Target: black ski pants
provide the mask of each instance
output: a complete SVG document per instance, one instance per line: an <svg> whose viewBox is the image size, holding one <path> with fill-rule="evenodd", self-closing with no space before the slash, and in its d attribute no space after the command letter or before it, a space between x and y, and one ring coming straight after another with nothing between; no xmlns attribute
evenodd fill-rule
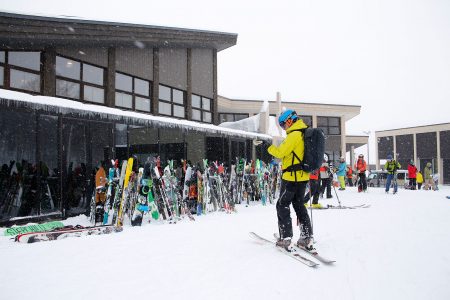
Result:
<svg viewBox="0 0 450 300"><path fill-rule="evenodd" d="M320 184L319 180L316 180L310 179L309 184L309 188L310 186L309 192L306 193L304 199L304 203L308 202L310 199L311 196L312 198L312 204L318 204L319 197L320 193Z"/></svg>
<svg viewBox="0 0 450 300"><path fill-rule="evenodd" d="M320 193L323 195L325 192L325 188L326 190L326 198L332 198L331 191L331 179L329 178L324 178L322 179L321 180L320 189Z"/></svg>
<svg viewBox="0 0 450 300"><path fill-rule="evenodd" d="M359 186L363 191L367 190L367 184L365 171L364 173L360 173L358 174L359 178Z"/></svg>
<svg viewBox="0 0 450 300"><path fill-rule="evenodd" d="M293 236L292 221L290 213L290 206L291 202L297 216L303 236L311 236L312 234L311 222L306 208L304 205L304 197L307 181L297 182L293 182L282 180L281 185L279 198L276 205L278 221L279 233L281 238L292 238Z"/></svg>

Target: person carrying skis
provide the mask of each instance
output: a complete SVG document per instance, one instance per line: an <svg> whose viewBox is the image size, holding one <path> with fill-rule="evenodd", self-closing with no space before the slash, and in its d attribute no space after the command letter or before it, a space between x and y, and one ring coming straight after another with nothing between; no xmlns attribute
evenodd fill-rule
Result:
<svg viewBox="0 0 450 300"><path fill-rule="evenodd" d="M338 181L339 179L340 186L339 190L345 190L346 185L345 184L345 179L347 167L344 156L340 158L340 163L337 171Z"/></svg>
<svg viewBox="0 0 450 300"><path fill-rule="evenodd" d="M358 192L366 192L367 188L366 175L366 171L367 165L364 159L364 155L362 154L361 153L358 157L358 159L355 165L355 168L358 174Z"/></svg>
<svg viewBox="0 0 450 300"><path fill-rule="evenodd" d="M414 160L410 160L410 162L408 166L408 171L409 185L411 190L416 190L416 182L417 172L417 168L415 165Z"/></svg>
<svg viewBox="0 0 450 300"><path fill-rule="evenodd" d="M289 109L281 113L278 119L279 124L281 128L286 131L287 136L279 146L271 145L268 149L268 153L273 156L282 160L282 179L280 191L280 196L276 204L279 232L279 239L275 244L291 252L291 240L293 236L292 221L290 214L290 206L291 202L300 224L300 238L297 242L297 245L313 251L313 234L310 219L306 208L304 205L304 198L306 186L309 179L309 173L302 170L301 163L303 159L305 150L304 143L304 134L301 130L308 127L299 117L295 111Z"/></svg>
<svg viewBox="0 0 450 300"><path fill-rule="evenodd" d="M397 170L400 169L401 165L395 160L394 160L392 155L388 155L387 157L387 161L385 164L385 170L388 172L387 177L385 191L387 193L389 193L390 185L391 185L391 181L394 180L394 192L392 193L396 194L397 192L397 181L396 183Z"/></svg>

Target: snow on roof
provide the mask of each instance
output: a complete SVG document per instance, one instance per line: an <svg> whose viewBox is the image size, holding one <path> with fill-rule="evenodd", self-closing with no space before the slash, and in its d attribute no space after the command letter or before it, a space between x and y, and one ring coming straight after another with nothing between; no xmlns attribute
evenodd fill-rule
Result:
<svg viewBox="0 0 450 300"><path fill-rule="evenodd" d="M155 116L143 113L118 109L99 105L83 103L76 101L56 97L40 96L35 96L25 93L0 89L0 101L10 105L14 102L21 102L27 106L36 109L43 109L64 114L71 113L80 113L89 116L93 116L102 115L117 120L124 119L132 121L140 121L144 120L153 123L167 127L187 128L200 131L225 134L235 136L239 136L247 138L259 138L269 140L273 138L268 135L221 127L214 125L185 120L171 118L169 117Z"/></svg>
<svg viewBox="0 0 450 300"><path fill-rule="evenodd" d="M260 118L260 114L258 114L244 119L232 122L224 122L219 125L220 127L246 131L253 132L258 132L259 128Z"/></svg>

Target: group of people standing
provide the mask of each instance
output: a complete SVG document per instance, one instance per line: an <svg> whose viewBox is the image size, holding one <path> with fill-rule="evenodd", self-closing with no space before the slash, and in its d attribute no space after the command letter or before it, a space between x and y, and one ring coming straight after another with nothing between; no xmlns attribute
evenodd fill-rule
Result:
<svg viewBox="0 0 450 300"><path fill-rule="evenodd" d="M414 160L410 160L408 167L408 174L409 182L407 187L412 190L421 189L423 183L424 185L424 190L438 190L438 186L439 174L437 173L433 174L432 166L431 161L427 163L424 169L424 174L421 173L415 165ZM394 195L397 191L397 181L396 183L397 170L401 168L401 165L394 159L392 155L388 155L384 168L388 172L385 189L386 193L388 193L392 182L393 183Z"/></svg>

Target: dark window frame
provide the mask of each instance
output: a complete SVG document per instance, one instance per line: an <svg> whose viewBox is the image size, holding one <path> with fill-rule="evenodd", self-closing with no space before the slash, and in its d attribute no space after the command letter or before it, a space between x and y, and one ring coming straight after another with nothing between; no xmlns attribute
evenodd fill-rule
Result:
<svg viewBox="0 0 450 300"><path fill-rule="evenodd" d="M196 120L192 119L193 121L204 122L202 123L212 124L213 122L213 112L212 114L213 99L203 96L196 94L192 94L192 96L195 96L200 97L200 107L194 107L192 104L191 107L192 112L194 110L200 111L200 120ZM209 110L204 109L203 106L203 101L204 99L208 99L210 103L210 107ZM211 121L209 122L205 121L204 118L204 113L210 113L211 115Z"/></svg>
<svg viewBox="0 0 450 300"><path fill-rule="evenodd" d="M249 114L247 113L219 113L219 119L221 123L222 117L224 115L229 115L233 116L233 121L231 122L235 122L236 120L236 116L245 116L245 118L249 118ZM228 121L223 121L226 122L230 122ZM241 120L243 119L238 119Z"/></svg>
<svg viewBox="0 0 450 300"><path fill-rule="evenodd" d="M341 135L341 118L339 117L321 116L317 116L317 128L322 128L325 134L326 135L333 135L337 136ZM338 125L336 126L331 126L330 123L330 119L337 119L338 121ZM323 118L327 120L326 121L327 125L320 125L320 123L319 118ZM338 133L330 133L330 128L337 128Z"/></svg>
<svg viewBox="0 0 450 300"><path fill-rule="evenodd" d="M161 113L158 108L158 111L159 115L168 116L180 119L186 119L186 91L181 90L164 84L159 84L158 88L159 90L159 86L163 86L169 89L170 89L170 101L163 99L162 100L160 96L159 98L159 102L162 102L170 105L171 109L171 111L170 115L168 114ZM173 91L176 90L182 92L183 98L183 104L178 103L173 101ZM174 113L174 106L178 106L183 107L184 111L184 115L183 117L175 116Z"/></svg>
<svg viewBox="0 0 450 300"><path fill-rule="evenodd" d="M152 113L152 92L153 94L152 85L152 81L136 76L119 71L114 72L117 74L117 73L125 76L131 77L132 85L132 91L131 92L115 88L115 92L118 93L116 92L127 94L131 96L132 98L132 110L147 113ZM149 95L147 96L137 93L135 87L135 79L137 79L148 82L149 86ZM149 111L145 110L136 109L136 97L143 98L150 100L150 109ZM129 109L121 106L117 106L114 102L114 106L117 108L124 109Z"/></svg>
<svg viewBox="0 0 450 300"><path fill-rule="evenodd" d="M106 87L106 68L99 65L94 64L70 57L56 53L56 57L59 57L67 59L80 63L80 78L81 79L77 80L59 75L56 75L55 71L55 86L56 84L56 80L62 80L74 83L79 84L80 88L80 93L79 98L72 98L58 95L57 97L72 100L74 100L85 103L100 105L106 106L106 94L107 92ZM85 64L102 69L103 73L103 85L96 85L98 84L83 81L83 67ZM84 87L87 86L103 89L104 93L103 103L93 101L85 100L84 97ZM56 64L55 69L56 71Z"/></svg>
<svg viewBox="0 0 450 300"><path fill-rule="evenodd" d="M0 66L4 68L3 71L3 83L2 88L10 90L28 93L34 95L42 95L43 85L43 51L39 50L24 50L4 49L0 49L1 52L2 50L5 54L5 62L0 62ZM40 56L40 61L39 63L40 67L39 71L22 67L9 64L9 52L39 52ZM33 91L11 87L11 70L14 70L32 74L39 76L39 92Z"/></svg>

